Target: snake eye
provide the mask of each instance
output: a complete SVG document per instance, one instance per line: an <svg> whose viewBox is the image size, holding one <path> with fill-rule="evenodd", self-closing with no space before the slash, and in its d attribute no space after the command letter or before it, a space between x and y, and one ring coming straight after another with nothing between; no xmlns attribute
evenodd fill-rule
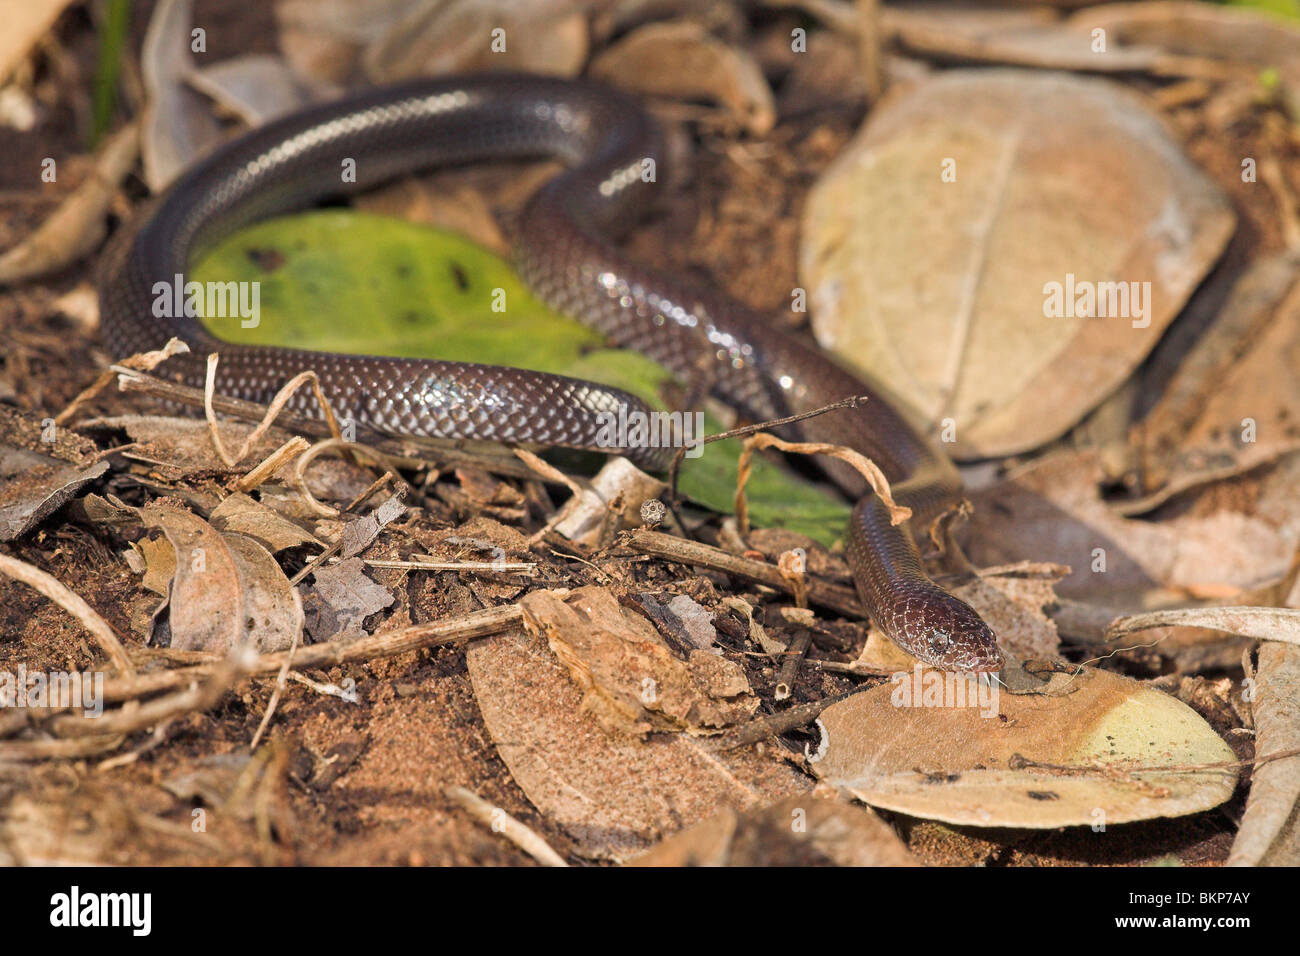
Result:
<svg viewBox="0 0 1300 956"><path fill-rule="evenodd" d="M928 642L931 651L937 655L943 655L952 646L952 638L948 631L944 630L936 630L929 633Z"/></svg>

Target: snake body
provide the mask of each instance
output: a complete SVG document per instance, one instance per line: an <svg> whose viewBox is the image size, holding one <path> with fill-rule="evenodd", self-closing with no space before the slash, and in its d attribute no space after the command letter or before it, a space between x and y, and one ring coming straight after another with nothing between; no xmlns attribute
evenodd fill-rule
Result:
<svg viewBox="0 0 1300 956"><path fill-rule="evenodd" d="M868 401L789 426L786 437L847 445L872 458L889 477L895 500L913 510L911 522L892 526L888 510L857 473L833 461L826 470L847 494L858 497L847 536L847 554L857 589L871 617L890 639L921 660L949 670L993 671L1003 663L992 632L971 608L933 583L925 574L908 524L919 528L960 498L960 481L951 462L907 424L877 390L819 351L772 327L761 315L712 288L632 262L609 237L635 220L663 178L663 142L656 124L633 99L602 86L547 78L492 74L421 81L371 90L287 116L234 139L187 171L102 260L99 283L102 331L111 350L119 356L160 348L175 335L194 351L169 360L162 370L192 384L203 384L205 353L220 351L217 392L264 403L295 373L313 368L336 411L385 434L620 451L648 467L663 467L665 449L603 447L597 440L599 412L645 408L630 394L591 382L511 368L435 360L365 356L225 343L188 315L161 318L154 315L155 284L168 283L214 243L247 224L332 197L360 192L403 173L444 164L541 156L559 157L568 167L534 194L516 225L515 262L522 277L543 301L598 331L615 344L641 352L688 382L704 381L713 394L755 421L787 416L862 394ZM289 407L302 416L317 412L309 390L299 390ZM343 160L355 161L355 182L342 181Z"/></svg>

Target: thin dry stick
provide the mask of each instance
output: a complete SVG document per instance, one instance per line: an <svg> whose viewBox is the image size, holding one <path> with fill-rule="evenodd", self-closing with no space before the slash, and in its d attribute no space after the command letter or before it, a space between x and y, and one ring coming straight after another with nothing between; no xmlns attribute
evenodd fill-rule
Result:
<svg viewBox="0 0 1300 956"><path fill-rule="evenodd" d="M517 603L484 609L453 618L382 632L350 643L330 642L300 647L292 659L294 668L301 670L334 666L394 656L421 648L445 645L499 633L517 625L522 621L522 613ZM133 699L173 689L210 676L218 665L201 664L188 667L137 675L134 679L110 679L105 681L103 699L110 702ZM288 656L287 651L258 655L244 670L248 676L278 673Z"/></svg>
<svg viewBox="0 0 1300 956"><path fill-rule="evenodd" d="M898 525L911 517L911 509L894 503L888 481L881 470L867 457L848 447L825 443L788 442L767 433L759 433L747 438L739 462L735 508L737 521L741 534L748 533L748 514L744 488L747 483L752 467L752 457L755 450L770 447L789 453L812 455L824 454L850 464L862 474L890 512L892 525Z"/></svg>
<svg viewBox="0 0 1300 956"><path fill-rule="evenodd" d="M1165 772L1190 772L1215 769L1240 769L1251 768L1275 761L1300 756L1300 747L1262 755L1252 760L1211 762L1199 764L1167 765L1143 765L1133 766L1097 764L1087 765L1060 765L1036 761L1014 753L1008 762L1009 769L1044 769L1077 775L1090 774L1100 774L1104 775Z"/></svg>
<svg viewBox="0 0 1300 956"><path fill-rule="evenodd" d="M300 436L293 436L259 464L233 483L233 489L238 492L246 493L256 488L269 478L281 467L302 454L309 448L309 443Z"/></svg>
<svg viewBox="0 0 1300 956"><path fill-rule="evenodd" d="M797 632L787 647L774 692L774 700L781 701L788 699L798 678L798 673L811 644L812 632L810 628L804 627Z"/></svg>
<svg viewBox="0 0 1300 956"><path fill-rule="evenodd" d="M102 371L91 385L85 389L61 412L54 419L55 425L62 425L72 418L81 407L92 399L111 383L120 373L123 368L133 370L151 370L173 355L189 351L188 345L176 338L171 338L162 349L133 355L123 360L115 366Z"/></svg>
<svg viewBox="0 0 1300 956"><path fill-rule="evenodd" d="M624 544L638 552L682 564L703 567L733 575L787 594L794 594L794 585L773 565L734 555L715 547L642 528L634 530L625 537ZM808 601L846 616L865 617L866 612L853 590L814 578L806 578Z"/></svg>
<svg viewBox="0 0 1300 956"><path fill-rule="evenodd" d="M116 711L93 717L66 714L54 718L49 726L60 737L98 736L104 734L127 734L191 712L206 710L214 705L247 668L249 655L236 653L208 670L204 675L207 679L201 683L191 678L191 685L184 690L143 703L134 702Z"/></svg>
<svg viewBox="0 0 1300 956"><path fill-rule="evenodd" d="M818 717L827 708L866 688L856 688L818 701L797 705L779 713L753 719L722 738L724 748L731 749L751 745L767 738L788 732L804 726Z"/></svg>
<svg viewBox="0 0 1300 956"><path fill-rule="evenodd" d="M528 827L499 808L493 806L473 792L457 785L446 789L447 796L467 811L477 820L487 826L494 832L498 832L542 865L554 867L567 867L565 860L549 846L544 839Z"/></svg>
<svg viewBox="0 0 1300 956"><path fill-rule="evenodd" d="M342 513L348 513L365 501L373 494L393 480L394 472L388 469L383 475L374 481L365 489L341 509Z"/></svg>
<svg viewBox="0 0 1300 956"><path fill-rule="evenodd" d="M250 752L255 750L277 707L278 703L287 683L287 676L289 672L294 654L298 648L301 634L301 626L295 630L291 646L286 654L284 662L277 676L276 682L262 719L249 746Z"/></svg>
<svg viewBox="0 0 1300 956"><path fill-rule="evenodd" d="M36 567L20 560L0 554L0 573L27 584L62 607L82 624L95 638L119 674L127 678L134 678L137 673L135 667L110 625L81 598L52 576Z"/></svg>

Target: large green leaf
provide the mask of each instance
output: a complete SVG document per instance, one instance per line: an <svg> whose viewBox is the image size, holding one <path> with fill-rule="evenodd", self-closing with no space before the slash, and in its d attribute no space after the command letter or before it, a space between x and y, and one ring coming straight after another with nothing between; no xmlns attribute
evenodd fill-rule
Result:
<svg viewBox="0 0 1300 956"><path fill-rule="evenodd" d="M624 388L660 409L672 379L660 366L633 352L605 347L600 337L575 321L555 313L528 292L506 261L456 234L396 220L343 210L322 210L263 222L229 237L194 265L192 280L259 282L260 320L256 328L242 328L239 319L207 318L204 323L221 339L247 344L286 345L329 351L450 359L513 366L589 379ZM841 535L849 510L831 490L804 480L765 460L758 460L748 486L752 521L761 526L788 527L830 544ZM740 443L732 441L708 445L702 457L685 461L679 488L692 500L723 513L731 511ZM718 422L706 418L708 432L720 431Z"/></svg>

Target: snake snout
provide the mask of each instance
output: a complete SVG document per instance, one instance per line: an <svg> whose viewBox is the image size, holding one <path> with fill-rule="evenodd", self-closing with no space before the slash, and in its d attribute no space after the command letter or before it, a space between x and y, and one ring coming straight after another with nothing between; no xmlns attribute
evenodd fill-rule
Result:
<svg viewBox="0 0 1300 956"><path fill-rule="evenodd" d="M927 601L921 614L903 615L902 639L897 641L902 647L924 662L949 671L985 673L1001 671L1004 661L993 632L970 606L941 590ZM911 605L910 610L915 611L917 606Z"/></svg>

